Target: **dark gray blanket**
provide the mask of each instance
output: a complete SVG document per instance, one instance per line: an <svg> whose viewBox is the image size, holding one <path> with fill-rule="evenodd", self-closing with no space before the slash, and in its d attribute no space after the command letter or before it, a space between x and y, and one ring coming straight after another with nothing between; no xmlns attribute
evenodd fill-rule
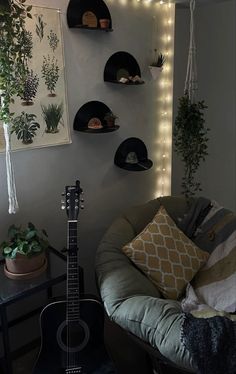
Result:
<svg viewBox="0 0 236 374"><path fill-rule="evenodd" d="M184 314L184 320L181 333L181 341L190 352L194 363L197 368L197 374L236 374L236 323L225 317L216 316L211 318L196 318L189 314Z"/></svg>

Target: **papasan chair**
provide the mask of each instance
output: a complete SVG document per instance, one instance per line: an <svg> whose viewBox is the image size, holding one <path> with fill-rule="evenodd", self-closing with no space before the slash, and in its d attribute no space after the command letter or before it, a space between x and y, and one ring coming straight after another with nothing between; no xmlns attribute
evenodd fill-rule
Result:
<svg viewBox="0 0 236 374"><path fill-rule="evenodd" d="M181 306L181 297L173 299L163 295L153 282L130 258L122 249L142 232L162 206L179 228L191 211L191 218L188 224L188 230L195 231L212 208L210 200L203 198L193 198L189 204L184 197L168 196L152 200L142 205L130 208L112 223L103 237L97 250L95 264L96 276L98 289L107 315L112 324L119 328L129 341L137 346L138 352L145 352L146 365L145 369L133 371L131 366L130 373L169 373L173 374L196 373L196 366L189 351L182 342L180 338L184 315Z"/></svg>

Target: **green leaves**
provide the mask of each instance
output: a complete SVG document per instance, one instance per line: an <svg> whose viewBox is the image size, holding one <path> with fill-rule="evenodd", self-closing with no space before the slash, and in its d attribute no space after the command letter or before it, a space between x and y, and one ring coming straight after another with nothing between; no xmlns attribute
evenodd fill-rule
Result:
<svg viewBox="0 0 236 374"><path fill-rule="evenodd" d="M29 257L41 252L46 249L49 245L48 241L43 238L47 236L46 230L41 230L41 236L36 228L32 223L28 223L27 229L21 229L21 227L17 227L14 225L10 225L8 232L9 242L5 241L0 244L1 250L2 248L3 256L9 258L14 259L18 253Z"/></svg>
<svg viewBox="0 0 236 374"><path fill-rule="evenodd" d="M20 96L23 90L23 84L19 82L24 82L24 78L27 72L27 66L28 60L31 56L32 45L29 43L29 36L26 31L25 26L25 18L28 17L32 18L30 12L33 7L24 5L25 0L9 0L9 8L1 9L0 26L0 89L4 95L4 104L0 108L0 119L6 123L10 122L12 115L10 112L10 106L12 98L16 95ZM26 35L28 41L26 42Z"/></svg>
<svg viewBox="0 0 236 374"><path fill-rule="evenodd" d="M205 158L208 154L208 148L207 144L208 140L207 134L209 129L205 127L204 111L207 107L203 100L196 103L191 103L188 96L186 95L179 99L179 105L173 133L176 153L181 157L181 160L184 164L184 175L182 179L182 183L183 193L187 200L195 195L196 192L201 191L201 183L195 181L195 175L200 165L201 161L205 161Z"/></svg>

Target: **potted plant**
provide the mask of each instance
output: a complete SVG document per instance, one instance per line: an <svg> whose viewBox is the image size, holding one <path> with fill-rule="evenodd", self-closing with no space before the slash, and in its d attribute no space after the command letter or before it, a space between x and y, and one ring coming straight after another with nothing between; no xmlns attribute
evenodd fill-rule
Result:
<svg viewBox="0 0 236 374"><path fill-rule="evenodd" d="M58 127L61 122L63 114L63 105L62 103L58 105L56 104L49 104L48 106L44 105L41 106L42 110L42 114L46 124L46 133L50 133L54 134L58 132L60 132L59 131Z"/></svg>
<svg viewBox="0 0 236 374"><path fill-rule="evenodd" d="M23 279L35 276L42 272L46 267L46 262L45 251L48 247L47 234L45 230L38 231L32 223L28 223L27 227L23 229L14 225L10 226L8 232L8 236L9 240L1 243L0 247L5 258L5 274L12 279Z"/></svg>
<svg viewBox="0 0 236 374"><path fill-rule="evenodd" d="M0 114L0 119L3 124L5 140L6 140L6 162L8 183L9 207L9 213L15 213L18 208L18 204L16 194L15 183L13 169L11 162L10 132L11 122L14 114L12 113L10 108L15 96L21 96L24 89L24 83L28 70L28 61L31 57L30 40L25 46L25 41L29 35L26 33L25 24L26 17L32 18L31 13L32 5L25 5L25 0L6 0L1 2L0 13L0 95L1 99Z"/></svg>
<svg viewBox="0 0 236 374"><path fill-rule="evenodd" d="M11 132L16 134L18 140L22 140L22 143L28 145L26 144L31 144L33 141L33 139L36 134L37 129L41 128L40 127L39 123L35 121L36 117L36 115L23 112L18 116L13 119L13 123L12 125Z"/></svg>
<svg viewBox="0 0 236 374"><path fill-rule="evenodd" d="M111 111L107 113L106 113L104 117L104 118L105 123L106 121L107 127L113 127L115 126L115 122L118 117Z"/></svg>
<svg viewBox="0 0 236 374"><path fill-rule="evenodd" d="M103 29L108 29L110 24L110 20L105 18L101 18L103 19L99 19L100 28Z"/></svg>
<svg viewBox="0 0 236 374"><path fill-rule="evenodd" d="M181 157L181 160L184 164L184 174L182 181L183 195L186 197L187 201L194 196L197 191L201 191L201 183L195 180L195 176L201 161L204 161L206 156L208 155L207 148L208 137L207 136L209 129L205 127L204 110L208 107L204 105L204 101L200 101L196 103L191 102L187 94L179 99L179 104L177 116L175 122L173 134L176 153Z"/></svg>
<svg viewBox="0 0 236 374"><path fill-rule="evenodd" d="M149 68L153 78L154 79L156 80L158 76L159 76L163 69L163 66L165 62L165 56L162 54L161 53L157 54L157 49L154 49L154 53L155 55L154 60L149 66Z"/></svg>

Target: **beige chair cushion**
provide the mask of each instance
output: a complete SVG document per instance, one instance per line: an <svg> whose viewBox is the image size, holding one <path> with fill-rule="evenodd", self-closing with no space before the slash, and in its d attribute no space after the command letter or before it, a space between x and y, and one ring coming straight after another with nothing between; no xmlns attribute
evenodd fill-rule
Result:
<svg viewBox="0 0 236 374"><path fill-rule="evenodd" d="M209 257L208 253L198 248L176 225L167 213L162 205L151 222L144 228L142 232L129 243L122 248L123 252L131 259L140 270L144 272L147 276L157 287L166 298L174 299L178 299L184 291L187 283L191 281L194 276Z"/></svg>

